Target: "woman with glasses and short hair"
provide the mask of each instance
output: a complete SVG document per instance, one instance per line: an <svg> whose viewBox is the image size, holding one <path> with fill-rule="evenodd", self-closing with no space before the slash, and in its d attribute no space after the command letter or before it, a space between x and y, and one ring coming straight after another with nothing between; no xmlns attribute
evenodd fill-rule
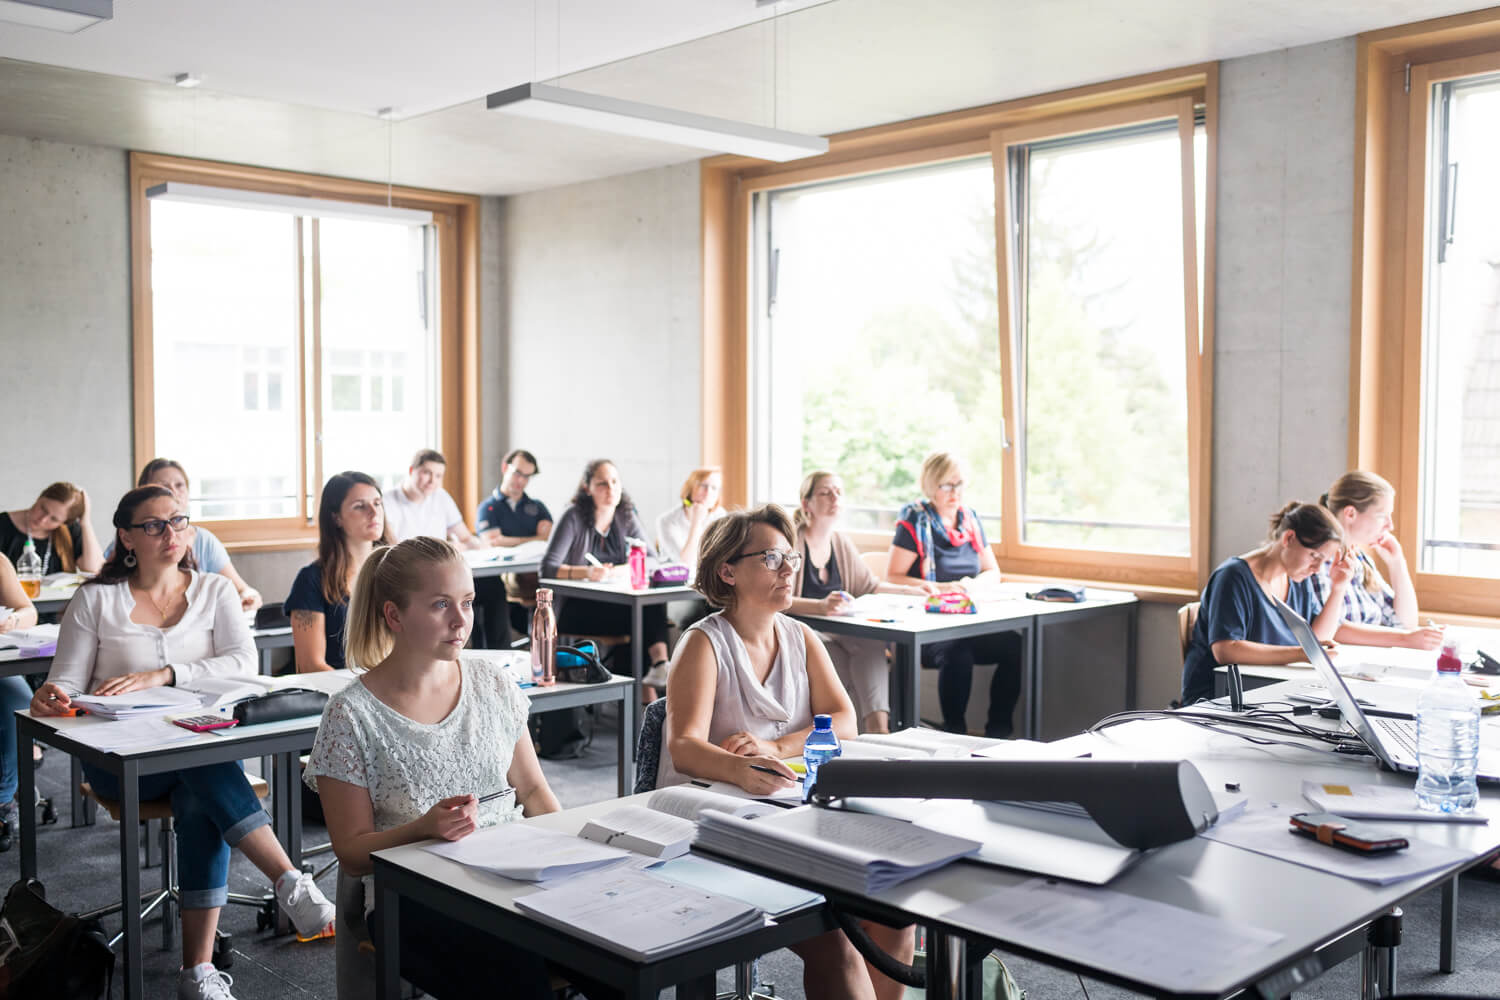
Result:
<svg viewBox="0 0 1500 1000"><path fill-rule="evenodd" d="M678 645L670 675L658 784L667 785L697 778L732 783L757 796L789 788L797 776L782 761L800 755L816 714L832 715L834 732L846 739L856 736L854 710L822 645L809 627L784 614L791 605L793 582L803 563L793 544L794 528L782 508L769 504L752 511L727 514L709 526L702 542L695 586L718 611L691 626ZM903 987L866 967L841 931L833 931L791 947L804 961L804 990L808 997L900 997ZM911 931L867 924L874 938L904 961L910 961L913 945Z"/></svg>
<svg viewBox="0 0 1500 1000"><path fill-rule="evenodd" d="M116 552L95 577L80 587L64 613L50 675L30 704L34 716L71 716L73 698L85 692L107 696L167 685L190 685L196 678L254 673L256 652L235 589L225 577L196 571L185 535L190 523L169 488L151 485L125 493L114 514ZM179 998L231 1000L230 979L210 964L219 911L226 900L230 847L238 847L274 884L276 897L304 941L331 934L334 909L307 874L296 870L275 837L266 814L238 762L225 762L141 777L137 785L141 799L171 798L178 849L183 961L178 990ZM85 763L82 769L94 789L105 798L119 799L123 791L116 776Z"/></svg>
<svg viewBox="0 0 1500 1000"><path fill-rule="evenodd" d="M1303 661L1306 655L1274 606L1278 599L1310 623L1319 640L1330 643L1340 623L1337 615L1316 617L1316 592L1311 579L1326 562L1335 588L1345 587L1353 573L1352 562L1342 557L1343 531L1337 518L1323 505L1293 501L1270 517L1268 538L1255 550L1227 559L1213 571L1201 597L1199 613L1184 661L1182 702L1185 706L1214 695L1214 668L1219 664L1279 665Z"/></svg>
<svg viewBox="0 0 1500 1000"><path fill-rule="evenodd" d="M966 470L963 460L945 451L930 454L922 465L920 483L925 499L907 505L900 513L889 552L886 579L893 583L910 583L914 577L928 592L971 592L1000 582L1000 571L976 511L965 504ZM994 738L1010 738L1013 730L1013 715L1021 690L1021 639L1015 632L1002 632L922 646L922 666L939 670L938 686L943 728L951 732L967 732L966 715L975 663L996 663L983 735Z"/></svg>

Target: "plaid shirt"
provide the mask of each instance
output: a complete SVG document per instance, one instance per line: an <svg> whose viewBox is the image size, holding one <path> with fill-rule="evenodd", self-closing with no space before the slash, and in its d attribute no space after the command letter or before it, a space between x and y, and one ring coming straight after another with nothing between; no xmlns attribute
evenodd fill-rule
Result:
<svg viewBox="0 0 1500 1000"><path fill-rule="evenodd" d="M1400 627L1401 623L1396 616L1394 608L1394 591L1382 580L1378 592L1371 592L1365 585L1366 572L1376 573L1374 565L1363 551L1355 550L1354 574L1344 590L1342 620L1358 623ZM1331 589L1329 563L1325 563L1311 579L1313 594L1313 615L1319 613L1326 605Z"/></svg>

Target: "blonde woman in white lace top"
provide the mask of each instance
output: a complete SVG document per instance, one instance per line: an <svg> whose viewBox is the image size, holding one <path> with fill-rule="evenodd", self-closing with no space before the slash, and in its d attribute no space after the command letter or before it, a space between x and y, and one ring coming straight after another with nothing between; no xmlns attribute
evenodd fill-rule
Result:
<svg viewBox="0 0 1500 1000"><path fill-rule="evenodd" d="M514 677L497 662L458 659L473 624L473 578L464 561L447 541L419 536L372 553L361 568L352 592L347 631L347 661L364 674L327 704L306 771L306 781L321 797L333 848L345 872L367 878L367 907L374 901L368 883L373 851L432 838L459 840L481 827L557 811L560 807L542 773L525 725L529 706ZM404 977L439 997L482 995L503 979L510 997L550 997L548 973L543 961L435 911L402 904L401 959ZM496 958L492 964L447 960L450 948L460 955L469 947ZM497 792L505 794L481 805L478 798Z"/></svg>

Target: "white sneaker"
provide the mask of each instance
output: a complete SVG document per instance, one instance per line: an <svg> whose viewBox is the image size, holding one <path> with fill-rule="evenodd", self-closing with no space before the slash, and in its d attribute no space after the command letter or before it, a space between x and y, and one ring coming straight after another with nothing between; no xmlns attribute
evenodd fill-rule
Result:
<svg viewBox="0 0 1500 1000"><path fill-rule="evenodd" d="M642 684L663 689L667 686L668 676L668 670L665 661L652 666L643 677Z"/></svg>
<svg viewBox="0 0 1500 1000"><path fill-rule="evenodd" d="M178 991L179 1000L236 1000L230 990L232 983L232 977L210 965L202 978L195 978L196 974L193 969L182 969L179 974Z"/></svg>
<svg viewBox="0 0 1500 1000"><path fill-rule="evenodd" d="M309 873L301 872L293 883L278 880L276 889L279 903L293 924L299 941L310 941L334 935L335 907L322 893Z"/></svg>

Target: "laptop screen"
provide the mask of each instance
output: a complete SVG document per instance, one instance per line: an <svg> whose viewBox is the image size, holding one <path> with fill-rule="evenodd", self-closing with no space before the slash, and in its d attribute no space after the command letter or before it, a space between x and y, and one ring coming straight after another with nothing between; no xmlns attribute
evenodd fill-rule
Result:
<svg viewBox="0 0 1500 1000"><path fill-rule="evenodd" d="M1341 675L1337 671L1321 644L1306 621L1280 600L1275 600L1276 609L1298 641L1310 663L1323 683L1332 695L1345 720L1373 753L1387 766L1394 768L1395 763Z"/></svg>

